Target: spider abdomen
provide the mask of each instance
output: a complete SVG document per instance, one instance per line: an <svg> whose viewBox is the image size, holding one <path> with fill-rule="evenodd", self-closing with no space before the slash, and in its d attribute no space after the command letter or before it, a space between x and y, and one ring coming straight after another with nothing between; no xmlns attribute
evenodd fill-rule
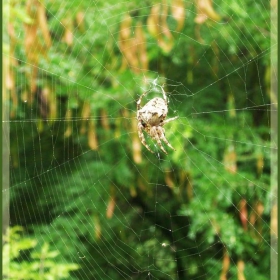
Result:
<svg viewBox="0 0 280 280"><path fill-rule="evenodd" d="M165 118L167 114L168 110L166 105L163 99L161 98L156 97L149 101L143 108L138 111L138 118L139 118L146 124L150 126L158 126Z"/></svg>

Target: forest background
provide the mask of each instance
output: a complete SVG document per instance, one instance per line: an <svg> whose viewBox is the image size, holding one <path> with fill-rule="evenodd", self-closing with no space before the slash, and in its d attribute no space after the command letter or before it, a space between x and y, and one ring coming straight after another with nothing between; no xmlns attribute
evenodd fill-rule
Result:
<svg viewBox="0 0 280 280"><path fill-rule="evenodd" d="M4 212L7 216L4 239L4 279L85 279L247 279L266 280L271 276L270 240L277 237L276 207L272 207L274 182L271 178L271 157L276 151L276 143L271 142L271 112L277 109L277 97L271 86L272 67L270 54L276 48L271 42L271 9L275 9L276 2L248 0L224 1L199 0L193 1L176 0L148 1L96 1L12 0L3 3L4 16L3 61L4 72L3 95L4 112L5 141L9 142L9 165L4 186ZM164 155L145 133L145 137L154 154L150 153L141 143L137 133L136 102L143 92L150 91L141 106L155 96L161 97L161 85L168 95L169 117L179 115L177 120L165 126L167 139L177 150Z"/></svg>

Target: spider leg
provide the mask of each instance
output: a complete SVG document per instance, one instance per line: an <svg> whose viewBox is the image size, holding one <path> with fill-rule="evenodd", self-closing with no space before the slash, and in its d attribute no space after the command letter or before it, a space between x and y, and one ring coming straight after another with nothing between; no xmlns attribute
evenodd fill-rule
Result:
<svg viewBox="0 0 280 280"><path fill-rule="evenodd" d="M150 91L147 91L143 93L140 97L137 102L137 110L139 111L141 108L141 104L142 98Z"/></svg>
<svg viewBox="0 0 280 280"><path fill-rule="evenodd" d="M162 86L159 87L163 90L162 91L165 103L167 106L167 97L165 92Z"/></svg>
<svg viewBox="0 0 280 280"><path fill-rule="evenodd" d="M177 150L173 148L166 138L164 132L165 134L165 132L164 128L160 127L162 128L157 128L158 135L160 139L161 140L172 149L175 151Z"/></svg>
<svg viewBox="0 0 280 280"><path fill-rule="evenodd" d="M160 139L160 132L157 127L153 127L152 129L156 131L152 132L153 137L157 142L158 145L162 151L166 154L168 154L163 147L161 142Z"/></svg>
<svg viewBox="0 0 280 280"><path fill-rule="evenodd" d="M154 153L149 147L146 142L145 139L143 132L143 127L139 122L138 127L138 135L140 139L142 144L152 153Z"/></svg>
<svg viewBox="0 0 280 280"><path fill-rule="evenodd" d="M178 116L171 118L163 121L161 124L161 126L162 126L178 118Z"/></svg>

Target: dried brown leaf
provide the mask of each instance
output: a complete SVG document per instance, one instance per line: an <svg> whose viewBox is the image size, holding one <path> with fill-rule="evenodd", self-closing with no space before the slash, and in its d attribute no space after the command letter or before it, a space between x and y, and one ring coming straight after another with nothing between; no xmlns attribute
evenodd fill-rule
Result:
<svg viewBox="0 0 280 280"><path fill-rule="evenodd" d="M72 110L70 109L68 109L66 113L65 119L67 120L67 128L64 134L64 137L67 138L71 136L72 132L72 122L70 121L72 117Z"/></svg>
<svg viewBox="0 0 280 280"><path fill-rule="evenodd" d="M141 144L138 137L133 137L132 142L133 158L133 159L135 163L140 164L142 162L141 145Z"/></svg>
<svg viewBox="0 0 280 280"><path fill-rule="evenodd" d="M250 226L253 227L253 231L256 231L256 228L254 227L257 222L260 227L259 232L259 233L261 232L261 228L262 228L261 224L260 224L262 221L261 217L264 211L264 206L262 202L261 201L257 201L254 206L253 209L253 210L250 215Z"/></svg>
<svg viewBox="0 0 280 280"><path fill-rule="evenodd" d="M221 17L220 16L220 15L216 13L213 7L213 5L212 0L196 0L197 14L196 19L195 17L195 22L199 24L202 24L209 18L215 21L219 21Z"/></svg>
<svg viewBox="0 0 280 280"><path fill-rule="evenodd" d="M68 46L72 46L73 44L73 34L71 30L70 29L66 29L65 32L63 40L65 41Z"/></svg>
<svg viewBox="0 0 280 280"><path fill-rule="evenodd" d="M37 129L38 133L39 133L43 132L44 128L44 121L43 123L42 119L39 118L37 122Z"/></svg>
<svg viewBox="0 0 280 280"><path fill-rule="evenodd" d="M96 131L95 124L94 120L90 120L89 122L88 135L88 143L89 147L93 150L98 150L98 141Z"/></svg>
<svg viewBox="0 0 280 280"><path fill-rule="evenodd" d="M38 43L36 42L37 40L37 25L35 24L25 24L25 38L24 42L27 59L32 63L36 63L37 65L38 53L37 55L38 50L36 50L35 46L35 44L37 48ZM35 55L34 53L35 51Z"/></svg>
<svg viewBox="0 0 280 280"><path fill-rule="evenodd" d="M136 23L135 34L134 38L131 35L131 30L132 18L128 15L126 15L120 26L120 32L119 43L120 49L123 55L121 70L125 69L128 64L132 70L136 73L143 71L147 71L148 67L148 59L146 49L146 42L142 26L140 22Z"/></svg>
<svg viewBox="0 0 280 280"><path fill-rule="evenodd" d="M138 182L138 186L141 191L146 191L147 189L146 185L144 184L140 177L138 177L137 184Z"/></svg>
<svg viewBox="0 0 280 280"><path fill-rule="evenodd" d="M261 175L263 170L264 164L264 158L262 154L259 154L257 157L256 168L257 166L257 174L260 175Z"/></svg>
<svg viewBox="0 0 280 280"><path fill-rule="evenodd" d="M68 18L64 18L63 23L64 28L65 30L64 35L62 39L62 41L66 43L68 46L72 46L73 44L73 37L74 39L73 30L73 24L72 17L70 16L66 17Z"/></svg>
<svg viewBox="0 0 280 280"><path fill-rule="evenodd" d="M151 12L147 20L147 27L150 34L156 38L158 38L160 33L160 19L159 21L160 15L160 4L156 4L151 8Z"/></svg>
<svg viewBox="0 0 280 280"><path fill-rule="evenodd" d="M131 186L130 189L130 193L131 197L136 197L137 195L137 194L136 190L134 186Z"/></svg>
<svg viewBox="0 0 280 280"><path fill-rule="evenodd" d="M224 249L223 259L222 266L222 271L220 276L220 280L227 280L227 274L229 269L230 263L230 258L228 253L225 247Z"/></svg>
<svg viewBox="0 0 280 280"><path fill-rule="evenodd" d="M247 203L246 199L242 198L239 204L239 213L241 222L244 230L247 230L248 226L248 216Z"/></svg>
<svg viewBox="0 0 280 280"><path fill-rule="evenodd" d="M78 27L82 32L85 31L85 26L84 19L85 15L84 12L80 11L79 11L76 16L76 20Z"/></svg>
<svg viewBox="0 0 280 280"><path fill-rule="evenodd" d="M48 96L49 110L49 116L48 116L51 122L55 120L57 116L57 101L55 93L48 87L46 87L42 90L49 92Z"/></svg>
<svg viewBox="0 0 280 280"><path fill-rule="evenodd" d="M138 59L138 64L141 71L147 71L148 69L148 58L146 48L146 42L143 30L142 24L139 21L138 23L135 30L135 40L137 49Z"/></svg>
<svg viewBox="0 0 280 280"><path fill-rule="evenodd" d="M32 65L31 68L31 72L29 76L30 82L30 92L29 92L27 100L28 104L29 104L33 103L35 92L36 94L37 86L37 81L38 67L34 65ZM37 65L37 62L36 63Z"/></svg>
<svg viewBox="0 0 280 280"><path fill-rule="evenodd" d="M238 280L246 280L244 273L245 265L244 261L242 260L238 260L237 265L237 276Z"/></svg>
<svg viewBox="0 0 280 280"><path fill-rule="evenodd" d="M160 22L160 32L158 36L158 43L159 45L165 53L169 53L173 47L174 43L174 39L167 24L168 6L165 0L163 1L165 2L161 5Z"/></svg>
<svg viewBox="0 0 280 280"><path fill-rule="evenodd" d="M211 222L211 224L214 230L216 235L219 235L220 233L221 228L220 227L219 223L214 219L212 219Z"/></svg>
<svg viewBox="0 0 280 280"><path fill-rule="evenodd" d="M255 225L257 218L256 213L255 212L251 212L249 220L250 221L250 225L253 226Z"/></svg>
<svg viewBox="0 0 280 280"><path fill-rule="evenodd" d="M142 146L139 138L137 132L137 122L136 118L132 118L132 129L133 133L132 138L132 147L133 159L135 163L140 164L142 161L142 155L141 150Z"/></svg>
<svg viewBox="0 0 280 280"><path fill-rule="evenodd" d="M187 188L187 196L190 201L193 197L193 186L191 181L189 180L188 179Z"/></svg>
<svg viewBox="0 0 280 280"><path fill-rule="evenodd" d="M106 217L109 219L111 219L113 215L116 203L115 196L116 195L112 194L109 199L109 200L106 213Z"/></svg>
<svg viewBox="0 0 280 280"><path fill-rule="evenodd" d="M236 160L237 162L237 157L234 146L232 145L230 145L226 150L224 156L224 165L226 170L233 174L235 174L237 171L237 165Z"/></svg>
<svg viewBox="0 0 280 280"><path fill-rule="evenodd" d="M49 115L49 105L50 101L49 100L49 96L50 92L48 88L43 89L45 90L41 90L37 92L37 99L38 107L40 112L40 116L44 119L46 119Z"/></svg>
<svg viewBox="0 0 280 280"><path fill-rule="evenodd" d="M160 19L161 19L160 23L161 31L167 38L167 39L172 40L173 38L173 37L167 24L168 6L166 0L163 0L163 4L161 6L161 15Z"/></svg>
<svg viewBox="0 0 280 280"><path fill-rule="evenodd" d="M38 62L39 55L41 54L45 54L45 51L37 35L38 27L39 27L37 11L38 9L38 1L34 0L28 0L26 4L26 10L32 21L31 23L26 23L25 26L25 37L24 41L25 49L28 61L36 66Z"/></svg>
<svg viewBox="0 0 280 280"><path fill-rule="evenodd" d="M175 184L171 175L171 174L170 170L166 170L165 175L165 182L168 187L172 189L175 187Z"/></svg>
<svg viewBox="0 0 280 280"><path fill-rule="evenodd" d="M114 136L115 134L115 138L119 138L121 135L122 119L120 116L118 116L115 122L115 131Z"/></svg>
<svg viewBox="0 0 280 280"><path fill-rule="evenodd" d="M212 49L214 54L213 59L213 68L212 66L213 72L215 77L218 78L219 64L220 64L219 55L220 53L218 45L216 41L215 40L212 44Z"/></svg>
<svg viewBox="0 0 280 280"><path fill-rule="evenodd" d="M95 237L98 241L101 237L101 227L100 220L97 214L93 216L94 227L95 231Z"/></svg>
<svg viewBox="0 0 280 280"><path fill-rule="evenodd" d="M48 48L50 47L52 42L51 43L51 38L48 27L47 19L45 9L45 7L40 1L37 8L37 15L39 26L41 30L43 37L45 41L45 43Z"/></svg>
<svg viewBox="0 0 280 280"><path fill-rule="evenodd" d="M40 55L46 55L47 51L51 44L51 38L49 33L45 11L44 7L39 1L35 0L28 0L26 3L26 10L27 14L31 20L27 23L24 24L25 30L24 46L28 63L32 64L31 65L31 74L29 75L30 93L28 97L28 102L32 104L37 88L37 82L36 82L38 70L38 63ZM38 31L39 27L45 41L45 47L41 44Z"/></svg>
<svg viewBox="0 0 280 280"><path fill-rule="evenodd" d="M85 134L86 130L86 126L88 122L88 120L90 116L90 103L88 102L84 102L81 115L82 117L82 123L80 131L81 134Z"/></svg>
<svg viewBox="0 0 280 280"><path fill-rule="evenodd" d="M132 18L128 15L126 15L120 26L120 31L119 46L121 51L123 55L122 69L126 68L127 63L136 73L139 69L139 65L137 55L137 43L134 38L130 36L131 34L131 28Z"/></svg>
<svg viewBox="0 0 280 280"><path fill-rule="evenodd" d="M9 21L7 28L8 26L8 33L10 42L9 47L10 58L9 59L9 67L12 66L17 66L18 64L18 62L16 58L15 57L14 53L17 41L15 34L14 25L10 22Z"/></svg>
<svg viewBox="0 0 280 280"><path fill-rule="evenodd" d="M228 102L227 100L228 104L229 114L230 118L234 118L236 117L235 102L234 96L231 92L228 96Z"/></svg>
<svg viewBox="0 0 280 280"><path fill-rule="evenodd" d="M6 73L6 78L5 82L7 83L5 83L7 90L13 90L15 87L14 75L14 71L12 71L11 67Z"/></svg>
<svg viewBox="0 0 280 280"><path fill-rule="evenodd" d="M264 206L262 202L260 201L258 201L256 205L256 211L259 217L261 217L264 211Z"/></svg>
<svg viewBox="0 0 280 280"><path fill-rule="evenodd" d="M173 0L171 8L172 14L172 15L177 22L176 32L177 30L177 32L181 31L184 25L185 17L185 12L184 1L182 0Z"/></svg>
<svg viewBox="0 0 280 280"><path fill-rule="evenodd" d="M200 25L196 25L195 28L195 36L198 42L202 43L203 45L204 43L204 41L202 37L201 38L200 30L201 26Z"/></svg>
<svg viewBox="0 0 280 280"><path fill-rule="evenodd" d="M130 15L126 14L126 15L123 20L120 27L120 37L121 41L125 41L129 39L131 34L131 27L132 19Z"/></svg>
<svg viewBox="0 0 280 280"><path fill-rule="evenodd" d="M101 109L100 113L101 119L101 124L103 128L107 131L111 129L110 128L108 116L107 111L105 109Z"/></svg>

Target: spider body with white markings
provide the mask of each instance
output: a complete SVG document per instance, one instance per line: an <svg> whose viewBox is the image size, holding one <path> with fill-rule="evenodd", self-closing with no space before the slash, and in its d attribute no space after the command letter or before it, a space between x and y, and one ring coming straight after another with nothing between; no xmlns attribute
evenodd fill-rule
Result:
<svg viewBox="0 0 280 280"><path fill-rule="evenodd" d="M163 127L166 124L178 118L177 116L166 120L165 119L167 115L168 111L167 97L162 87L163 98L156 97L152 99L145 105L141 109L141 100L148 92L142 94L137 102L137 110L138 130L138 134L141 141L144 146L152 153L154 153L149 147L146 142L143 132L143 129L152 139L156 140L158 145L165 154L168 154L163 147L161 141L162 141L172 149L175 150L168 141L165 137L165 131Z"/></svg>

